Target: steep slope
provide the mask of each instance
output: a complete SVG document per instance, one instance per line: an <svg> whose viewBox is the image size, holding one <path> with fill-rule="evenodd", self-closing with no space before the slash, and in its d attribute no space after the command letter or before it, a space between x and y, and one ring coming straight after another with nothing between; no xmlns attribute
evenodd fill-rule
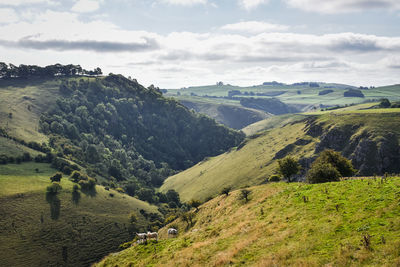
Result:
<svg viewBox="0 0 400 267"><path fill-rule="evenodd" d="M352 160L353 165L359 170L358 175L368 175L400 172L400 149L399 145L400 133L400 109L370 109L327 113L320 115L309 116L301 121L291 120L284 116L280 121L274 118L267 120L277 127L251 136L237 148L216 157L210 158L189 169L168 178L161 187L162 192L173 189L178 191L184 201L188 201L192 199L204 200L217 194L225 187L229 186L236 188L246 185L253 185L265 182L270 175L274 174L277 164L277 160L291 154L299 159L303 167L303 173L297 178L301 179L317 154L326 149L333 149L339 151L344 155ZM281 122L289 122L285 125ZM262 126L268 127L268 123Z"/></svg>
<svg viewBox="0 0 400 267"><path fill-rule="evenodd" d="M314 150L316 142L312 137L306 136L305 130L306 122L300 122L292 125L287 125L281 128L277 128L247 140L237 148L213 158L209 158L186 170L166 179L160 190L163 192L173 189L179 193L182 200L187 201L194 199L198 199L203 201L208 198L219 194L223 187L229 187L238 188L243 186L259 184L267 180L276 168L277 163L274 157L277 152L282 150L289 145L294 143L298 140L306 140L307 145L294 148L295 155L302 155L311 156Z"/></svg>
<svg viewBox="0 0 400 267"><path fill-rule="evenodd" d="M104 185L124 188L130 195L155 204L165 198L157 196L154 187L160 186L165 178L178 171L189 167L208 156L215 156L240 143L244 139L244 134L221 125L206 116L194 113L175 100L164 98L158 88L153 87L145 88L132 79L128 79L120 75L90 76L78 74L83 71L77 66L65 66L57 64L49 67L23 66L7 70L12 74L0 77L0 157L3 163L20 161L22 156L28 152L33 158L42 153L50 154L44 161L52 161L77 163L91 176ZM69 175L71 166L63 164L52 164ZM25 72L26 67L32 71ZM43 161L39 156L38 161Z"/></svg>
<svg viewBox="0 0 400 267"><path fill-rule="evenodd" d="M162 239L157 243L151 242L146 245L135 245L125 250L107 257L94 266L277 266L396 266L400 264L399 248L400 244L400 213L398 205L398 189L400 185L400 178L391 178L384 180L379 179L349 180L340 182L312 185L300 183L277 183L248 188L251 192L249 202L240 199L240 191L232 192L228 197L220 196L200 206L199 211L195 212L192 227L179 219L160 231ZM180 233L177 238L167 238L166 229L171 226L177 227Z"/></svg>
<svg viewBox="0 0 400 267"><path fill-rule="evenodd" d="M138 219L137 227L147 229L149 223L146 218L142 216L140 210L150 213L158 213L157 207L151 206L147 203L117 192L113 190L107 191L102 186L97 186L95 191L80 191L76 194L72 194L73 183L66 178L61 179L62 191L54 198L50 199L46 197L46 188L50 183L49 177L56 171L47 164L39 163L24 163L19 165L11 164L0 166L0 256L2 266L86 266L118 248L119 244L131 239L133 235L129 215L135 213Z"/></svg>
<svg viewBox="0 0 400 267"><path fill-rule="evenodd" d="M242 107L237 105L221 104L213 103L209 101L180 100L180 104L181 103L190 109L194 109L196 112L204 114L229 127L235 129L241 129L246 126L258 121L263 120L271 116L271 115L262 111L254 109Z"/></svg>

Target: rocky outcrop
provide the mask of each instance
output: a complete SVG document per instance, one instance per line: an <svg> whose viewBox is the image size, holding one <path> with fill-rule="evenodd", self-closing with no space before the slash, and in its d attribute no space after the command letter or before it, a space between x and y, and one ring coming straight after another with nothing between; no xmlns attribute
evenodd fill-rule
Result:
<svg viewBox="0 0 400 267"><path fill-rule="evenodd" d="M400 172L400 150L398 141L397 136L392 133L389 133L384 136L379 138L371 139L362 139L358 144L351 157L350 157L355 168L359 170L359 175L365 175L382 174L386 172L391 173L396 172L396 173Z"/></svg>

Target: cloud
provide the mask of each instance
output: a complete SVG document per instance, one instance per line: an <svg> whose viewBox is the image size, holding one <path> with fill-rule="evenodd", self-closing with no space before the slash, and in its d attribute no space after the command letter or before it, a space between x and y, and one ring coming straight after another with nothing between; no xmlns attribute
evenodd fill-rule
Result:
<svg viewBox="0 0 400 267"><path fill-rule="evenodd" d="M14 10L9 8L0 8L0 23L13 23L17 21L18 21L18 16Z"/></svg>
<svg viewBox="0 0 400 267"><path fill-rule="evenodd" d="M117 42L105 41L85 40L79 41L57 40L47 40L43 41L39 40L35 40L28 38L24 38L20 40L14 41L0 40L0 46L11 47L16 47L39 50L54 50L58 51L79 50L83 51L106 52L137 52L153 50L160 48L156 41L152 39L146 38L140 43L131 43Z"/></svg>
<svg viewBox="0 0 400 267"><path fill-rule="evenodd" d="M162 2L173 5L190 6L196 5L199 4L207 4L207 0L161 0Z"/></svg>
<svg viewBox="0 0 400 267"><path fill-rule="evenodd" d="M219 28L222 30L238 32L245 33L249 33L253 34L265 32L276 32L285 31L289 29L289 26L258 21L243 21L245 22L241 22L232 24L228 24L221 27Z"/></svg>
<svg viewBox="0 0 400 267"><path fill-rule="evenodd" d="M262 4L265 4L269 2L269 0L238 0L239 6L247 10L251 10L257 7Z"/></svg>
<svg viewBox="0 0 400 267"><path fill-rule="evenodd" d="M99 1L93 0L79 0L79 1L75 3L71 9L71 11L77 12L80 13L86 13L93 12L99 9L100 5Z"/></svg>
<svg viewBox="0 0 400 267"><path fill-rule="evenodd" d="M15 6L27 5L42 4L56 5L57 3L51 0L2 0L0 4L0 5Z"/></svg>
<svg viewBox="0 0 400 267"><path fill-rule="evenodd" d="M330 1L322 0L285 0L289 6L307 11L314 12L329 14L339 13L358 12L381 9L390 10L400 10L400 1L396 0L328 0Z"/></svg>

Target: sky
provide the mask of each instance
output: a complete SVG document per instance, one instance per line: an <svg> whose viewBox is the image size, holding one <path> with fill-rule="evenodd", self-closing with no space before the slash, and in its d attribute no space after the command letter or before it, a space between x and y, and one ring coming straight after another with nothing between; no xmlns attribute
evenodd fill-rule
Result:
<svg viewBox="0 0 400 267"><path fill-rule="evenodd" d="M145 86L154 85L161 88L178 88L214 84L219 81L235 85L248 86L270 81L289 83L306 81L343 83L359 86L378 86L400 83L400 0L394 0L111 0L0 0L0 61L16 65L23 64L46 66L55 63L80 65L87 69L101 68L105 74L114 73L132 77Z"/></svg>

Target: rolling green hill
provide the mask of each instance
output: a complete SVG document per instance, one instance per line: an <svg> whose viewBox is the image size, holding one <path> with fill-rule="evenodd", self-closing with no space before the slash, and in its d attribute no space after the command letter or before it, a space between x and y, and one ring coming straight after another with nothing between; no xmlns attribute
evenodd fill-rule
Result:
<svg viewBox="0 0 400 267"><path fill-rule="evenodd" d="M243 87L228 85L215 85L183 88L178 90L168 90L166 95L179 98L185 98L186 100L203 98L209 102L220 103L224 101L229 101L233 104L240 104L240 99L255 98L275 98L286 104L292 105L303 111L307 111L311 110L315 107L340 106L355 104L387 98L391 101L400 100L400 85L395 85L379 87L372 87L368 88L364 87L360 90L364 97L344 97L344 92L350 89L357 89L356 87L348 85L329 83L298 83L293 85L272 82L253 86ZM330 93L323 93L327 91L328 89Z"/></svg>
<svg viewBox="0 0 400 267"><path fill-rule="evenodd" d="M239 105L229 104L219 104L204 98L190 98L189 100L185 100L185 98L179 98L180 103L186 106L187 108L195 110L196 112L204 114L229 127L235 129L240 129L253 123L267 118L273 115L264 112L260 110L248 108Z"/></svg>
<svg viewBox="0 0 400 267"><path fill-rule="evenodd" d="M73 183L64 177L61 181L62 190L57 196L57 202L53 198L50 202L46 197L46 187L50 185L49 177L56 171L48 164L40 163L23 163L18 165L14 164L0 165L0 257L2 266L87 266L107 254L117 249L120 244L131 239L133 235L130 229L130 214L135 213L139 220L137 226L143 230L147 229L148 221L141 214L140 209L150 213L158 213L157 208L147 203L117 192L113 190L107 191L102 186L97 186L95 191L85 193L81 190L75 198L72 192Z"/></svg>
<svg viewBox="0 0 400 267"><path fill-rule="evenodd" d="M135 245L123 251L109 256L94 266L310 266L398 266L400 262L400 226L399 193L400 177L385 180L377 179L363 179L313 185L300 183L275 183L248 188L251 192L248 203L240 199L240 190L233 192L228 196L219 196L202 205L197 212L193 211L194 217L192 227L179 219L161 230L161 239L158 243L152 242L146 245ZM179 237L167 239L166 230L170 225L179 228Z"/></svg>
<svg viewBox="0 0 400 267"><path fill-rule="evenodd" d="M193 199L205 200L218 194L225 187L239 188L248 185L255 185L265 182L269 176L275 173L277 160L291 154L299 159L303 167L303 175L317 154L326 149L333 149L339 151L344 155L352 160L353 164L359 171L358 175L367 175L400 172L399 140L400 136L400 109L369 109L367 110L347 110L340 112L333 112L317 115L297 115L292 118L288 115L275 117L256 123L256 127L244 130L254 135L249 136L246 141L236 148L218 156L205 160L191 168L168 178L160 188L162 192L172 189L178 191L182 199L186 201ZM266 129L262 132L253 134L257 130Z"/></svg>

